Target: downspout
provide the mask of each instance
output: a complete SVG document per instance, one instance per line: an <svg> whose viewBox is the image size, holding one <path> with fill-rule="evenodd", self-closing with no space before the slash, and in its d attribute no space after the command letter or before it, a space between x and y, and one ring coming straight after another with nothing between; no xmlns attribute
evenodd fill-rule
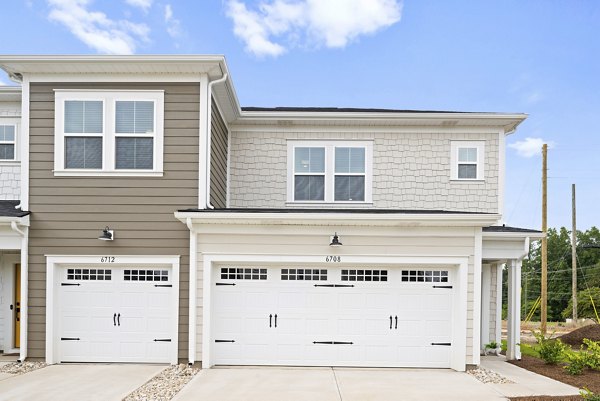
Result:
<svg viewBox="0 0 600 401"><path fill-rule="evenodd" d="M188 361L190 366L195 363L196 353L196 340L197 332L196 328L197 316L197 304L196 300L197 292L197 233L194 231L191 217L186 219L186 224L190 232L190 238L189 251L190 253L189 260L189 323L188 334L189 332L188 343Z"/></svg>
<svg viewBox="0 0 600 401"><path fill-rule="evenodd" d="M211 180L210 176L211 170L210 166L211 158L211 139L212 109L212 86L216 84L224 82L227 78L229 74L224 73L222 77L216 80L209 82L208 87L207 118L207 140L205 160L206 160L206 172L207 176L206 185L206 198L205 200L207 208L214 209L214 207L211 203L210 198L210 188Z"/></svg>
<svg viewBox="0 0 600 401"><path fill-rule="evenodd" d="M28 230L27 226L23 231L19 228L16 221L11 221L11 229L16 232L21 236L21 252L20 256L21 262L21 282L20 321L21 328L20 333L20 349L19 362L23 362L27 357L28 324Z"/></svg>

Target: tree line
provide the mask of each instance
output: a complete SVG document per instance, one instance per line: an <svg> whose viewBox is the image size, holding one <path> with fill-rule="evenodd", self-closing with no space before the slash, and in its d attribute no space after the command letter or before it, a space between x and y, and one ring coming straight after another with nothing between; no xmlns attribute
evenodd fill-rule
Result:
<svg viewBox="0 0 600 401"><path fill-rule="evenodd" d="M563 321L567 318L572 317L572 267L571 244L571 231L563 227L549 229L547 233L548 253L548 321ZM578 317L596 319L594 305L600 315L600 231L595 226L585 231L577 231L577 245ZM530 246L529 257L523 261L522 270L521 304L523 318L530 312L541 293L541 241L534 241ZM503 282L503 304L505 310L507 303L507 271L505 267ZM532 320L540 320L540 308L538 307L533 315ZM594 248L589 246L598 246Z"/></svg>

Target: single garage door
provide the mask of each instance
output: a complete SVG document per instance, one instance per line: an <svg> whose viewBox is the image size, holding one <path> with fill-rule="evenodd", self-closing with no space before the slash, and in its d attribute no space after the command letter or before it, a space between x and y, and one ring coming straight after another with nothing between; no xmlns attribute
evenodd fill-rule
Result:
<svg viewBox="0 0 600 401"><path fill-rule="evenodd" d="M453 300L452 269L435 267L290 267L250 267L222 266L214 270L211 348L215 364L232 365L358 366L375 367L450 367Z"/></svg>
<svg viewBox="0 0 600 401"><path fill-rule="evenodd" d="M172 303L172 270L168 267L103 267L66 267L60 270L59 299L59 328L60 338L59 353L61 362L128 362L169 363L172 358L172 329L174 314Z"/></svg>

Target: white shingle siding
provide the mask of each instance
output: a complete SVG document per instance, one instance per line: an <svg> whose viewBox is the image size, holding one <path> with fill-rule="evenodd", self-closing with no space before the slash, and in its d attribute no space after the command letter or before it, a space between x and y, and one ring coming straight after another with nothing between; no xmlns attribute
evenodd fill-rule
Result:
<svg viewBox="0 0 600 401"><path fill-rule="evenodd" d="M20 164L5 164L7 165L0 164L0 200L18 200L20 197Z"/></svg>
<svg viewBox="0 0 600 401"><path fill-rule="evenodd" d="M432 209L496 213L498 208L499 169L498 160L498 134L458 133L361 133L331 132L243 131L233 129L231 142L230 197L230 207L286 208L287 152L286 141L291 139L312 140L316 139L373 140L373 207L385 209ZM485 181L450 181L450 144L451 140L485 140Z"/></svg>

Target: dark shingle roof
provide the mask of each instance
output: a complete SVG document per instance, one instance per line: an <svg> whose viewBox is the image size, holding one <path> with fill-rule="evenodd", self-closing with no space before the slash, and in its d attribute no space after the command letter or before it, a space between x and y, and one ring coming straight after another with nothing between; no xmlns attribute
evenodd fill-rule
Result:
<svg viewBox="0 0 600 401"><path fill-rule="evenodd" d="M18 209L15 207L20 204L20 200L0 200L0 216L5 217L23 217L28 215L31 213L28 211L22 211L20 208Z"/></svg>
<svg viewBox="0 0 600 401"><path fill-rule="evenodd" d="M501 226L495 226L485 227L483 228L483 232L510 233L542 233L542 231L532 229L513 227L503 225Z"/></svg>

